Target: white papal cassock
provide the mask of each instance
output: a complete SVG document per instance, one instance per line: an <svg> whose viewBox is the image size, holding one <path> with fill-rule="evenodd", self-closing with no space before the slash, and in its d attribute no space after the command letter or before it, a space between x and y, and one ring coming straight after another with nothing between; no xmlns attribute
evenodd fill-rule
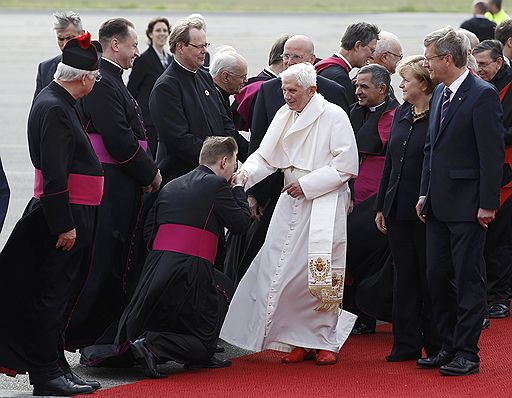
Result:
<svg viewBox="0 0 512 398"><path fill-rule="evenodd" d="M249 188L278 169L283 169L286 183L298 180L305 195L303 199L294 199L286 193L282 193L275 208L264 244L237 288L219 336L228 343L253 351L272 349L288 352L297 347L338 351L346 340L355 321L356 316L345 311L325 312L315 310L321 302L311 294L308 288L308 248L315 237L310 235L310 220L314 200L337 191L337 202L334 226L332 243L332 263L344 271L346 247L346 216L350 198L347 181L358 173L358 161L357 148L352 128L346 113L339 107L326 101L320 94L315 94L300 114L292 111L285 104L276 114L258 150L248 158L242 168L249 178L245 188Z"/></svg>

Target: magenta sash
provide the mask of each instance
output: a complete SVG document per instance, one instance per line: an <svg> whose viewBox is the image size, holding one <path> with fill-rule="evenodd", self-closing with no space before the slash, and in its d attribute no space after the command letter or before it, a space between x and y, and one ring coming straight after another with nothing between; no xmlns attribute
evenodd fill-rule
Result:
<svg viewBox="0 0 512 398"><path fill-rule="evenodd" d="M123 162L119 162L112 158L112 157L106 148L103 141L101 134L97 133L87 133L96 154L100 162L106 164L121 164L125 163L133 158L133 156L129 159ZM147 151L148 144L146 140L139 140L139 149L141 146L144 151Z"/></svg>
<svg viewBox="0 0 512 398"><path fill-rule="evenodd" d="M314 65L316 71L319 73L323 70L331 66L335 65L339 66L343 69L348 73L350 72L349 66L347 64L344 60L338 57L333 55L333 56L325 58Z"/></svg>
<svg viewBox="0 0 512 398"><path fill-rule="evenodd" d="M218 239L217 235L209 231L195 227L178 224L163 224L158 227L156 236L153 243L153 250L162 250L175 252L189 255L205 259L213 264L216 256Z"/></svg>
<svg viewBox="0 0 512 398"><path fill-rule="evenodd" d="M104 176L97 176L69 173L68 179L69 202L73 204L97 206L101 203L103 192ZM44 196L43 189L43 176L41 170L35 168L34 193L34 197L39 199L42 196Z"/></svg>

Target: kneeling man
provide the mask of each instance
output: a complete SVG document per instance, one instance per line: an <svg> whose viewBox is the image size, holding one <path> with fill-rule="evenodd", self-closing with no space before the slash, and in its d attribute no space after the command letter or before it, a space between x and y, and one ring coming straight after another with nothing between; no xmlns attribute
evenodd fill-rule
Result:
<svg viewBox="0 0 512 398"><path fill-rule="evenodd" d="M350 199L347 181L358 174L358 157L355 139L347 114L339 107L326 101L316 90L316 74L312 64L302 63L291 66L280 74L286 104L276 114L258 150L247 159L240 172L248 176L247 189L279 169L284 170L285 184L272 217L265 242L237 289L221 331L221 338L230 343L254 351L269 349L290 352L281 360L287 364L313 358L317 349L316 362L320 365L336 363L338 352L353 326L356 316L341 310L346 248L346 216Z"/></svg>
<svg viewBox="0 0 512 398"><path fill-rule="evenodd" d="M219 333L233 289L228 279L213 268L219 242L223 236L225 227L234 234L245 233L250 221L250 213L243 187L245 183L243 175L233 176L237 163L237 143L232 137L209 137L204 142L199 159L200 165L189 173L171 181L161 190L153 208L154 216L149 215L147 219L154 223L152 237L152 249L146 260L141 278L134 295L120 319L115 338L108 339L108 333L93 346L87 347L82 351L81 364L95 366L107 359L125 354L129 358L133 355L141 365L144 373L149 377L157 378L162 376L156 369L156 364L171 361L185 364L191 367L227 367L231 362L216 359L213 355L216 350Z"/></svg>

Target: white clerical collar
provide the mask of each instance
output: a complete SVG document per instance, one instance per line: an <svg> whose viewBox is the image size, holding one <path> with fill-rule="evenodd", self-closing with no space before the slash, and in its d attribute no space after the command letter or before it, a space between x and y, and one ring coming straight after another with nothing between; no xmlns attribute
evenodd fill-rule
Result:
<svg viewBox="0 0 512 398"><path fill-rule="evenodd" d="M453 97L461 85L468 75L469 74L469 70L466 68L463 74L453 82L452 83L449 87L450 91L451 89L450 102L453 98Z"/></svg>
<svg viewBox="0 0 512 398"><path fill-rule="evenodd" d="M178 61L176 57L174 57L174 61L180 66L184 69L192 73L197 73L197 70L195 70L195 71L188 68L184 66Z"/></svg>
<svg viewBox="0 0 512 398"><path fill-rule="evenodd" d="M503 57L506 64L510 66L510 62L509 58L508 58L505 56Z"/></svg>
<svg viewBox="0 0 512 398"><path fill-rule="evenodd" d="M117 67L122 70L124 69L118 64L114 61L104 57L103 55L102 58L102 59L109 62Z"/></svg>
<svg viewBox="0 0 512 398"><path fill-rule="evenodd" d="M368 107L370 111L371 112L375 112L377 109L378 108L383 105L384 105L386 101L385 101L380 104L372 107Z"/></svg>
<svg viewBox="0 0 512 398"><path fill-rule="evenodd" d="M275 77L279 77L279 75L275 73L271 70L268 68L264 68L264 71L269 74Z"/></svg>
<svg viewBox="0 0 512 398"><path fill-rule="evenodd" d="M344 60L347 65L349 69L350 70L354 69L353 68L349 61L340 53L334 53L334 57L335 56L342 59L343 60Z"/></svg>

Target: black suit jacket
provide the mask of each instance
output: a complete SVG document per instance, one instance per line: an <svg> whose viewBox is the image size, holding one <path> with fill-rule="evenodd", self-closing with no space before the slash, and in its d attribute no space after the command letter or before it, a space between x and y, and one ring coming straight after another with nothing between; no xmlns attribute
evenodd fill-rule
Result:
<svg viewBox="0 0 512 398"><path fill-rule="evenodd" d="M150 96L150 111L158 133L159 144L157 154L157 164L161 171L164 182L185 174L198 166L199 155L204 139L211 135L236 137L237 133L231 120L226 113L218 97L213 80L209 73L201 68L194 73L185 69L174 60L156 82Z"/></svg>
<svg viewBox="0 0 512 398"><path fill-rule="evenodd" d="M473 17L467 20L462 23L460 27L469 31L473 32L478 38L481 41L490 39L494 39L494 35L496 24L486 18Z"/></svg>
<svg viewBox="0 0 512 398"><path fill-rule="evenodd" d="M382 211L386 218L391 217L401 220L417 220L415 206L418 200L424 153L425 139L428 127L428 116L413 122L410 104L406 102L396 109L386 153L386 158L376 202L376 211Z"/></svg>
<svg viewBox="0 0 512 398"><path fill-rule="evenodd" d="M350 105L354 104L357 100L355 93L355 87L347 71L340 66L336 65L332 65L319 72L318 75L333 81L339 84L345 88L345 96L348 103Z"/></svg>
<svg viewBox="0 0 512 398"><path fill-rule="evenodd" d="M420 194L426 197L423 213L432 212L440 222L475 222L478 209L499 209L499 196L504 158L504 129L502 119L503 112L498 95L494 87L469 73L451 100L446 116L440 126L441 107L445 85L440 83L434 91L431 103L428 132L426 139Z"/></svg>
<svg viewBox="0 0 512 398"><path fill-rule="evenodd" d="M38 70L36 80L36 87L33 99L38 95L40 91L44 88L52 81L58 65L62 57L62 53L52 58L42 62L38 66Z"/></svg>
<svg viewBox="0 0 512 398"><path fill-rule="evenodd" d="M276 113L285 103L281 87L281 78L274 78L263 83L258 91L255 102L251 126L251 136L249 146L249 155L258 149L265 134ZM349 110L349 105L346 100L344 87L328 79L317 75L317 91L328 101L341 107L347 114ZM249 192L255 196L259 203L263 205L272 194L271 191L276 191L277 184L281 184L282 179L276 179L276 173L257 184Z"/></svg>
<svg viewBox="0 0 512 398"><path fill-rule="evenodd" d="M135 59L131 73L127 85L129 91L137 101L141 108L144 121L147 126L153 126L154 125L149 112L149 99L151 91L156 81L165 70L165 69L160 60L158 55L152 46L151 46L137 58ZM168 53L168 63L172 62L172 56Z"/></svg>

